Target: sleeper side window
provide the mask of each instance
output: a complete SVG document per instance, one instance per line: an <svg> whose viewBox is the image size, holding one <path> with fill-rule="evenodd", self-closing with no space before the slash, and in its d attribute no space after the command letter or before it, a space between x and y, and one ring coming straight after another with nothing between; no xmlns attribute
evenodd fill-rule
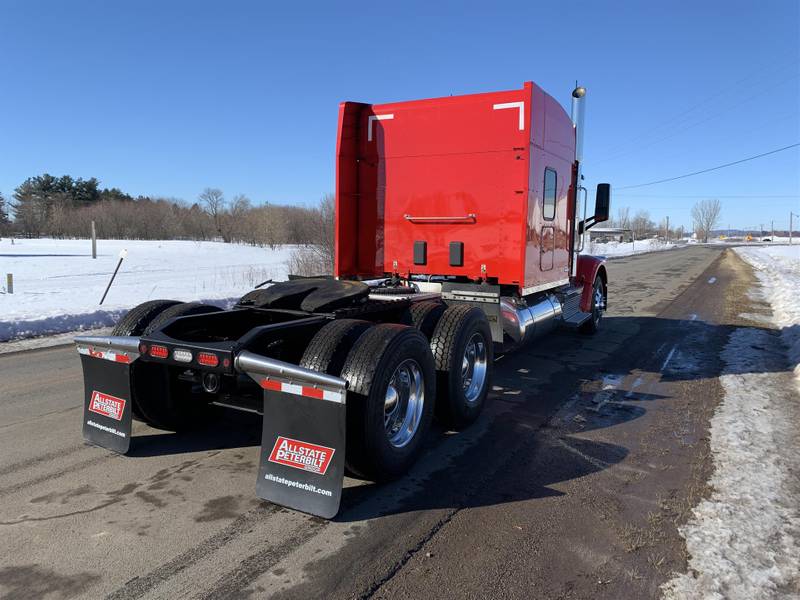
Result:
<svg viewBox="0 0 800 600"><path fill-rule="evenodd" d="M557 175L556 171L550 168L545 168L544 185L543 218L546 220L552 220L555 218L556 206L557 182Z"/></svg>

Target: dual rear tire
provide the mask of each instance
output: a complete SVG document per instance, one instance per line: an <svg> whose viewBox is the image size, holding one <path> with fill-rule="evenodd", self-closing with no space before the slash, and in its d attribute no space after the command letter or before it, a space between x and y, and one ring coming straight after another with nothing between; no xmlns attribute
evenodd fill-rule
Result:
<svg viewBox="0 0 800 600"><path fill-rule="evenodd" d="M208 402L194 392L192 384L178 379L167 366L149 362L137 361L131 366L134 384L132 391L132 413L134 418L157 428L176 431L192 426L205 415ZM132 309L120 320L112 331L112 336L137 336L146 335L161 328L174 318L220 311L218 307L194 302L186 303L169 300L155 300L143 303Z"/></svg>
<svg viewBox="0 0 800 600"><path fill-rule="evenodd" d="M423 442L434 416L448 428L463 426L475 420L480 413L488 393L493 359L491 333L485 315L479 308L466 306L447 307L441 303L423 302L412 306L402 324L374 324L364 321L343 319L329 322L311 340L299 365L341 377L348 382L346 466L349 472L357 476L378 481L395 478L409 469L421 451Z"/></svg>

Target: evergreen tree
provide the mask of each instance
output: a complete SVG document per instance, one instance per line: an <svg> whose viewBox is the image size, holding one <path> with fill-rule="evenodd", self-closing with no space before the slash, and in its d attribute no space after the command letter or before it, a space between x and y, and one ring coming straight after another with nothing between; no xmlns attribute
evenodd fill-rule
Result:
<svg viewBox="0 0 800 600"><path fill-rule="evenodd" d="M8 213L7 203L5 198L0 191L0 229L4 228L10 224Z"/></svg>

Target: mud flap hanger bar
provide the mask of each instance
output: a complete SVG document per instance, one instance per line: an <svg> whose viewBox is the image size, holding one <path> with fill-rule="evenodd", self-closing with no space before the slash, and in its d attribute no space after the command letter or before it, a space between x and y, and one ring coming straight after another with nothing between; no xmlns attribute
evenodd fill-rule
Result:
<svg viewBox="0 0 800 600"><path fill-rule="evenodd" d="M343 379L252 353L248 351L241 351L234 360L235 369L248 375L264 389L261 451L256 489L257 496L271 502L325 518L333 518L339 510L345 466L346 418L346 383Z"/></svg>
<svg viewBox="0 0 800 600"><path fill-rule="evenodd" d="M131 443L133 398L132 393L131 366L139 357L139 339L135 337L98 337L82 336L74 339L81 358L84 380L83 437L90 443L124 454L128 452Z"/></svg>

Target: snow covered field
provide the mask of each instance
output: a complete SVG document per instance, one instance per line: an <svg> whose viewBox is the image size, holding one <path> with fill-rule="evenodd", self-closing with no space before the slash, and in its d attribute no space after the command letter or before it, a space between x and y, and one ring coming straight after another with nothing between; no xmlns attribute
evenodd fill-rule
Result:
<svg viewBox="0 0 800 600"><path fill-rule="evenodd" d="M13 241L5 237L0 242L0 292L5 292L6 273L14 273L14 294L0 293L0 341L111 325L129 308L149 299L210 300L221 305L232 301L267 279L285 279L291 247L273 249L213 242L98 240L98 258L91 259L91 243L87 240L22 239ZM127 249L128 254L103 305L99 301L117 263L121 249Z"/></svg>
<svg viewBox="0 0 800 600"><path fill-rule="evenodd" d="M780 329L782 340L765 328L745 327L734 330L722 357L726 367L721 379L725 395L711 422L711 448L715 470L710 482L714 493L693 510L693 518L680 530L690 554L689 573L676 576L664 586L665 596L673 599L694 598L797 598L800 594L800 515L797 505L800 494L800 444L796 433L800 415L800 385L798 363L800 350L800 246L736 248L737 252L754 267L761 284L760 295L773 307L772 324Z"/></svg>
<svg viewBox="0 0 800 600"><path fill-rule="evenodd" d="M594 241L590 242L586 250L588 254L610 258L626 256L650 252L668 250L686 245L682 243L678 244L671 242L667 242L655 239L645 239L632 242L609 242L601 243Z"/></svg>

